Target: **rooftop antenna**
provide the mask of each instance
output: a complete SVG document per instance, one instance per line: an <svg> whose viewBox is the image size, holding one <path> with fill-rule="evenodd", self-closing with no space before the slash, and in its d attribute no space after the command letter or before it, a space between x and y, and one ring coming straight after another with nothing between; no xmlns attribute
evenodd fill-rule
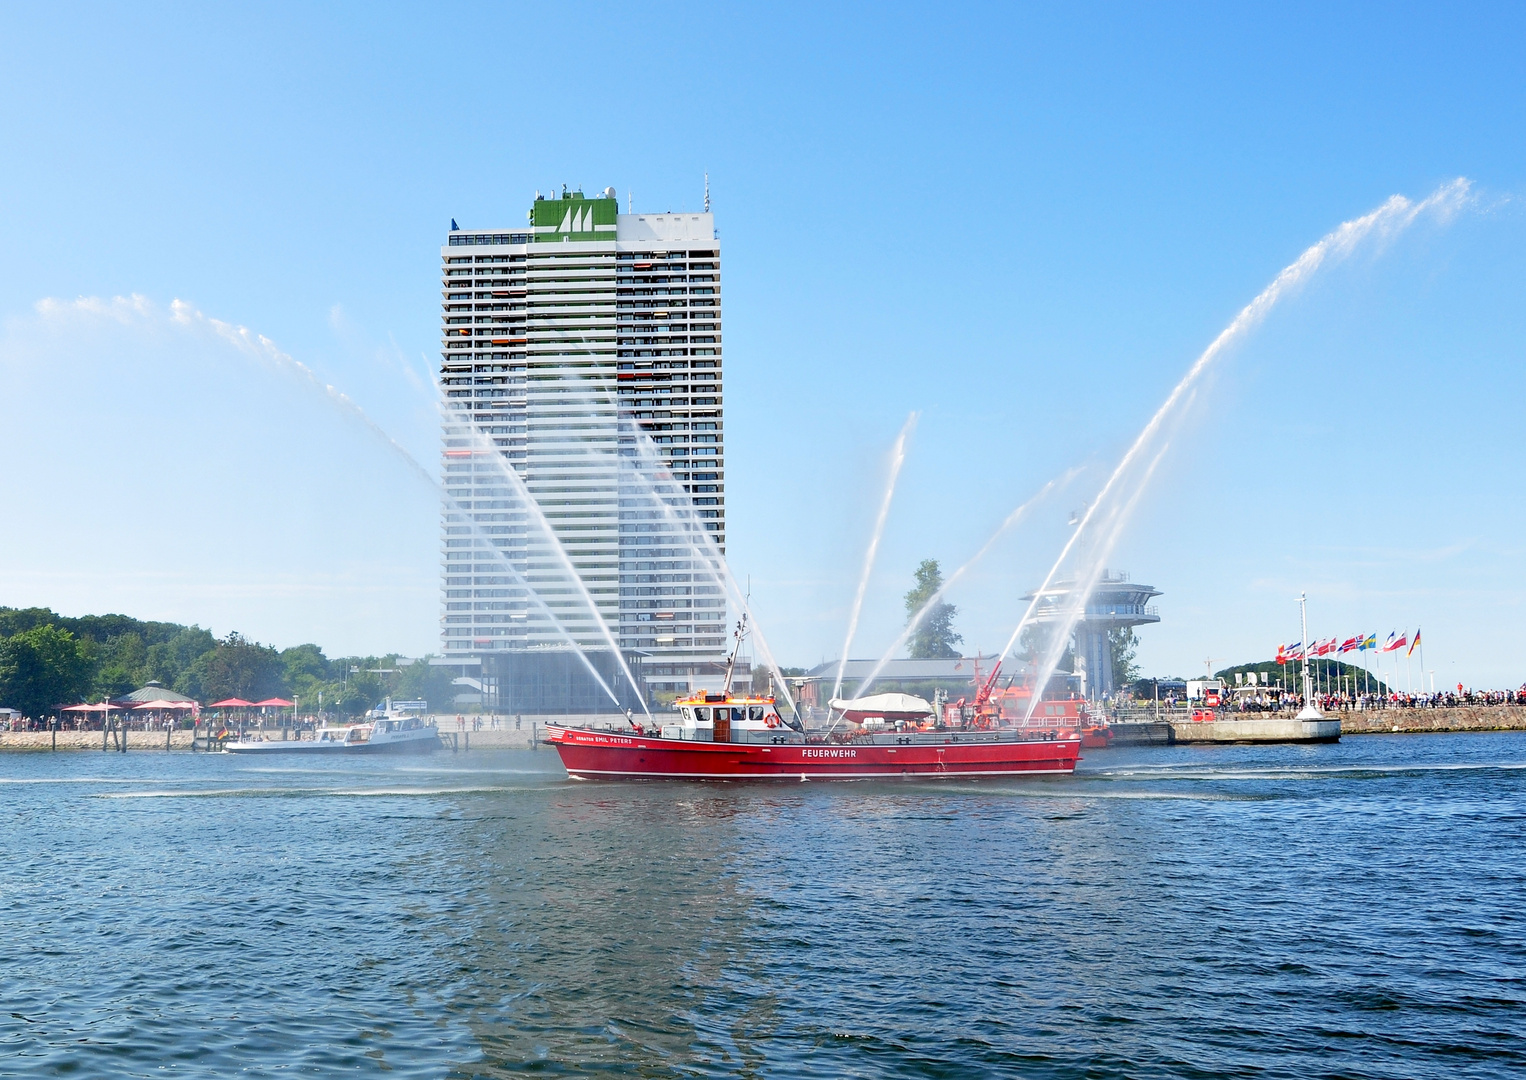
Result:
<svg viewBox="0 0 1526 1080"><path fill-rule="evenodd" d="M628 201L627 212L629 214L633 213L633 197L630 189L628 189L627 197Z"/></svg>
<svg viewBox="0 0 1526 1080"><path fill-rule="evenodd" d="M704 175L704 212L709 213L711 209L708 176L708 171Z"/></svg>

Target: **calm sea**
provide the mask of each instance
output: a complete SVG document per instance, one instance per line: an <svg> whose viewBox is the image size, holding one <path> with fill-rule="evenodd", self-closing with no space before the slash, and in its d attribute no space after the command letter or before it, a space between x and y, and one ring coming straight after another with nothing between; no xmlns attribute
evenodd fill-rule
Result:
<svg viewBox="0 0 1526 1080"><path fill-rule="evenodd" d="M1336 746L1092 751L1073 780L987 783L730 785L568 783L550 750L438 756L428 761L256 762L224 755L67 753L0 756L0 1072L7 1076L282 1076L296 1073L416 1076L1103 1077L1489 1077L1526 1074L1526 736L1479 735L1354 737Z"/></svg>

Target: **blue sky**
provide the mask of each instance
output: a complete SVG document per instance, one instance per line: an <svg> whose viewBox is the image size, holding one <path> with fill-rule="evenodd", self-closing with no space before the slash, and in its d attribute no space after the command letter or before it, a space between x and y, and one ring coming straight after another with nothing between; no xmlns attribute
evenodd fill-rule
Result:
<svg viewBox="0 0 1526 1080"><path fill-rule="evenodd" d="M262 6L144 5L0 10L0 486L0 601L200 622L284 645L314 639L330 650L430 650L436 639L437 532L433 499L393 454L258 348L239 347L213 320L249 328L344 391L426 464L437 437L428 377L437 349L437 250L451 217L470 228L519 223L536 188L614 186L648 211L697 207L707 170L725 253L730 553L782 662L808 664L837 655L891 444L910 410L920 414L853 653L872 656L892 640L916 561L964 562L1012 507L1069 466L1087 470L971 573L955 600L969 651L998 649L1065 539L1065 515L1088 497L1185 369L1245 303L1322 234L1398 193L1417 199L1459 175L1474 183L1473 207L1445 224L1429 221L1323 271L1224 359L1111 560L1161 588L1162 624L1144 634L1144 666L1163 675L1265 657L1297 633L1295 594L1309 591L1314 635L1422 627L1439 682L1520 684L1526 593L1520 585L1523 337L1526 16L1518 6L981 6Z"/></svg>

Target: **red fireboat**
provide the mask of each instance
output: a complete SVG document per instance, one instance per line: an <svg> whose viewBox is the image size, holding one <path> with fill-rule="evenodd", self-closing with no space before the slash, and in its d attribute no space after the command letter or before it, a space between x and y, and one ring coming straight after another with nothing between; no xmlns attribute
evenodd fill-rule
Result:
<svg viewBox="0 0 1526 1080"><path fill-rule="evenodd" d="M728 663L725 691L695 694L675 701L676 718L649 728L631 720L628 731L547 725L546 737L556 748L570 777L575 779L808 780L918 779L1062 775L1074 773L1082 741L1074 728L1005 727L978 715L965 723L930 716L922 720L866 721L844 731L806 731L803 725L782 715L774 697L731 693L730 686L736 651ZM737 628L738 647L746 629Z"/></svg>

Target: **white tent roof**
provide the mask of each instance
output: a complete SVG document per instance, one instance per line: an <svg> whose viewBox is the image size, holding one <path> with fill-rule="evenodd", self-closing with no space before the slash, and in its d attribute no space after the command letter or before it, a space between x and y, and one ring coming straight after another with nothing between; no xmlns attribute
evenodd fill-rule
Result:
<svg viewBox="0 0 1526 1080"><path fill-rule="evenodd" d="M885 693L853 699L833 698L830 703L831 708L839 712L870 715L930 715L934 709L926 700L916 696L899 693Z"/></svg>

